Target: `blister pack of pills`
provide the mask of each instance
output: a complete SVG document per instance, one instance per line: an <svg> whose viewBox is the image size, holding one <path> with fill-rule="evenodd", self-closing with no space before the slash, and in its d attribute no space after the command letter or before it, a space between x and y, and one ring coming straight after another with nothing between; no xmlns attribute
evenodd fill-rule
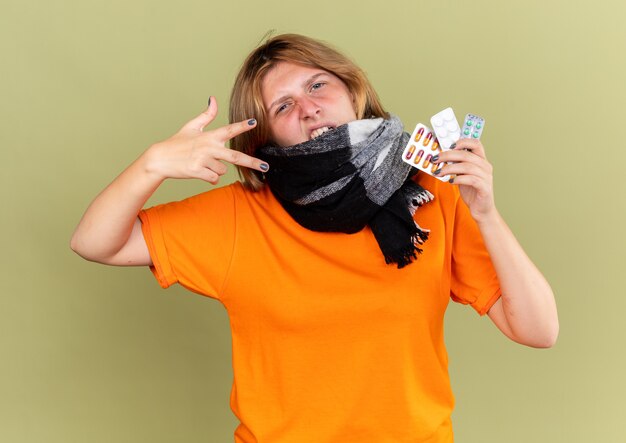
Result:
<svg viewBox="0 0 626 443"><path fill-rule="evenodd" d="M437 139L443 150L446 150L461 137L461 131L455 115L452 109L449 107L434 115L430 120Z"/></svg>
<svg viewBox="0 0 626 443"><path fill-rule="evenodd" d="M479 116L471 114L467 114L463 125L462 132L462 138L468 138L479 139L482 134L485 122L483 118Z"/></svg>
<svg viewBox="0 0 626 443"><path fill-rule="evenodd" d="M482 117L472 114L467 114L462 127L460 127L453 111L450 107L434 115L431 119L432 129L422 123L418 123L412 134L410 139L402 153L402 160L414 167L442 181L447 182L454 176L438 176L433 173L443 167L442 163L436 164L432 162L432 157L450 149L452 145L461 138L468 138L479 139L482 134L485 122Z"/></svg>
<svg viewBox="0 0 626 443"><path fill-rule="evenodd" d="M444 151L443 150L436 138L435 133L428 127L419 122L414 130L409 141L406 146L402 154L402 160L406 163L443 181L449 181L450 176L446 176L440 177L432 174L442 166L438 164L432 163L432 157Z"/></svg>

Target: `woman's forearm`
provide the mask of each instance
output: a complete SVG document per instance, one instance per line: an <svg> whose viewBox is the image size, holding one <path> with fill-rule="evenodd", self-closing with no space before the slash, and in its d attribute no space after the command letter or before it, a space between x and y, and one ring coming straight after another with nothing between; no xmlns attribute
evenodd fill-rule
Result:
<svg viewBox="0 0 626 443"><path fill-rule="evenodd" d="M494 306L496 312L489 312L490 316L499 327L508 325L508 335L514 340L527 345L537 347L549 347L553 345L558 335L559 325L555 300L551 287L541 273L527 255L497 210L487 218L478 221L478 225L500 282L502 294L501 302ZM498 324L498 320L502 321L502 316L506 321L507 325Z"/></svg>
<svg viewBox="0 0 626 443"><path fill-rule="evenodd" d="M124 171L96 197L87 209L74 232L71 241L71 247L76 253L89 260L104 263L108 263L128 242L139 212L149 198L162 182L163 178L148 169L147 153L144 153Z"/></svg>

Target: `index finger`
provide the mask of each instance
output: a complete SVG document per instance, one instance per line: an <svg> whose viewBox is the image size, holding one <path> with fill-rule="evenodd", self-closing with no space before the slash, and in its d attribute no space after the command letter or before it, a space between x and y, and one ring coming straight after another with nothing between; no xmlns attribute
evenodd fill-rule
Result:
<svg viewBox="0 0 626 443"><path fill-rule="evenodd" d="M458 150L463 149L470 151L482 158L486 158L485 151L483 146L480 140L476 139L466 138L460 138L454 145L454 150Z"/></svg>
<svg viewBox="0 0 626 443"><path fill-rule="evenodd" d="M225 161L232 164L257 170L263 172L267 172L269 169L269 165L265 162L259 159L246 154L242 152L227 148L223 148L221 152L215 156L217 159Z"/></svg>
<svg viewBox="0 0 626 443"><path fill-rule="evenodd" d="M218 137L218 138L225 142L239 135L256 127L257 122L255 118L243 121L230 124L219 128L213 131Z"/></svg>

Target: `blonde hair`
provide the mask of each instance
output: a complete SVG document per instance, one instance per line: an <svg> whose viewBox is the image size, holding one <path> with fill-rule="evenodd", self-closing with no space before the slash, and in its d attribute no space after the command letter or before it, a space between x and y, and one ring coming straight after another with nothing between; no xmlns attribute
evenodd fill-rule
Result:
<svg viewBox="0 0 626 443"><path fill-rule="evenodd" d="M354 98L357 119L382 117L389 118L388 114L383 108L376 93L363 71L347 57L323 42L299 34L282 34L270 38L247 57L241 68L234 84L230 99L229 121L232 123L255 117L257 121L257 127L235 137L229 142L231 148L253 156L256 149L270 142L270 133L266 111L263 104L261 86L264 77L278 62L288 62L324 70L333 74L343 81ZM238 166L239 174L245 186L252 190L259 190L263 185L262 174L258 171Z"/></svg>

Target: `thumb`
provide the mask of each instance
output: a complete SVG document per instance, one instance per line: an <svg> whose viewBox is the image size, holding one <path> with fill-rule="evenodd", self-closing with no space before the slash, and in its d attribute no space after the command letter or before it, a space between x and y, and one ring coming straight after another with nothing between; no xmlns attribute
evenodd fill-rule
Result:
<svg viewBox="0 0 626 443"><path fill-rule="evenodd" d="M208 101L208 105L206 109L200 114L185 124L182 129L188 131L201 132L208 124L212 122L217 114L218 108L217 103L215 97L210 96Z"/></svg>

